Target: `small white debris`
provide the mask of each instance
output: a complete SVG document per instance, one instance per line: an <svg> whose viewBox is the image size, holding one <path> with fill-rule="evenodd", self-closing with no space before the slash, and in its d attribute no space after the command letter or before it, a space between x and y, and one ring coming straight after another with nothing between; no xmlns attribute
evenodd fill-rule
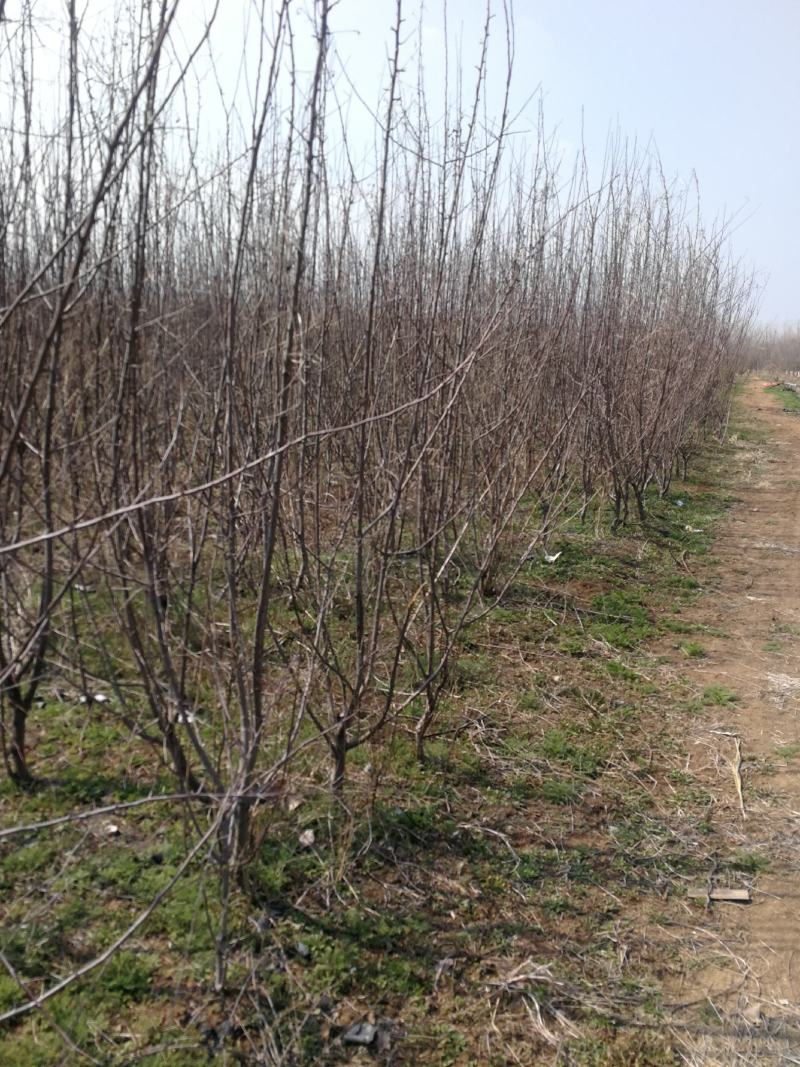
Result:
<svg viewBox="0 0 800 1067"><path fill-rule="evenodd" d="M560 675L555 675L552 680L556 683L560 682L562 679Z"/></svg>
<svg viewBox="0 0 800 1067"><path fill-rule="evenodd" d="M315 842L315 834L313 829L309 829L302 832L298 839L299 843L302 848L309 848L313 846Z"/></svg>
<svg viewBox="0 0 800 1067"><path fill-rule="evenodd" d="M704 531L700 528L694 527L691 525L687 524L684 528L686 532L693 533L703 533Z"/></svg>
<svg viewBox="0 0 800 1067"><path fill-rule="evenodd" d="M193 724L195 721L195 717L190 712L186 711L179 711L175 721L182 724Z"/></svg>
<svg viewBox="0 0 800 1067"><path fill-rule="evenodd" d="M544 558L546 562L551 564L556 562L562 554L562 550L554 554L544 553Z"/></svg>
<svg viewBox="0 0 800 1067"><path fill-rule="evenodd" d="M684 506L684 502L681 498L675 501L677 507L681 508Z"/></svg>
<svg viewBox="0 0 800 1067"><path fill-rule="evenodd" d="M78 701L81 705L90 706L95 703L102 704L110 703L110 697L101 692L90 694L84 694L80 696Z"/></svg>
<svg viewBox="0 0 800 1067"><path fill-rule="evenodd" d="M105 826L106 833L110 836L120 836L121 832L120 828L114 823L107 823Z"/></svg>
<svg viewBox="0 0 800 1067"><path fill-rule="evenodd" d="M767 673L766 678L772 691L776 691L786 695L796 695L800 690L800 678L786 674L780 673Z"/></svg>
<svg viewBox="0 0 800 1067"><path fill-rule="evenodd" d="M436 967L434 977L434 991L437 988L441 979L445 973L449 973L453 971L455 966L456 960L454 957L446 957L439 960Z"/></svg>

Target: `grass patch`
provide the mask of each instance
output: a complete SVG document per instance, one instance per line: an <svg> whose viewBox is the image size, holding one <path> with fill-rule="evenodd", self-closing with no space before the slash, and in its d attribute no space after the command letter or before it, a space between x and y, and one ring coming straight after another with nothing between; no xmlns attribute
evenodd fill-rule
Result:
<svg viewBox="0 0 800 1067"><path fill-rule="evenodd" d="M738 852L729 862L729 867L733 870L755 875L762 873L768 870L770 866L770 862L767 858L755 853Z"/></svg>
<svg viewBox="0 0 800 1067"><path fill-rule="evenodd" d="M765 387L764 392L777 397L780 401L784 409L790 411L800 411L800 397L796 391L782 384L777 384L766 388Z"/></svg>
<svg viewBox="0 0 800 1067"><path fill-rule="evenodd" d="M695 641L689 641L681 644L680 648L684 656L691 659L703 658L706 654L706 651L703 645Z"/></svg>
<svg viewBox="0 0 800 1067"><path fill-rule="evenodd" d="M702 703L708 706L717 706L724 707L736 703L739 699L737 695L723 685L715 684L704 689L702 696Z"/></svg>
<svg viewBox="0 0 800 1067"><path fill-rule="evenodd" d="M629 650L635 648L644 641L656 634L657 628L644 603L643 594L636 592L616 589L609 592L597 595L592 602L592 608L595 616L588 626L591 634L606 641L614 648Z"/></svg>

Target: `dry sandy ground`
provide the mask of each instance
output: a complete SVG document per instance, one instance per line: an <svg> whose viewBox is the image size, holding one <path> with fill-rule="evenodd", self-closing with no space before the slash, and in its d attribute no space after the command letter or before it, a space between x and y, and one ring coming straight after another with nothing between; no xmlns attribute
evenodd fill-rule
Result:
<svg viewBox="0 0 800 1067"><path fill-rule="evenodd" d="M738 698L735 703L713 707L690 740L692 770L699 773L716 799L714 822L725 846L719 852L755 858L751 870L719 878L719 883L752 888L752 904L717 903L707 915L695 905L696 925L683 940L685 971L673 1003L693 1006L684 1009L687 1062L698 1065L759 1064L800 1064L800 415L785 414L780 398L765 392L763 379L748 381L742 401L748 423L766 435L766 443L739 442L740 461L732 491L739 502L732 509L712 550L719 561L716 588L699 602L694 618L717 629L726 636L701 638L708 655L680 668L698 690L722 685ZM740 768L741 797L735 769Z"/></svg>

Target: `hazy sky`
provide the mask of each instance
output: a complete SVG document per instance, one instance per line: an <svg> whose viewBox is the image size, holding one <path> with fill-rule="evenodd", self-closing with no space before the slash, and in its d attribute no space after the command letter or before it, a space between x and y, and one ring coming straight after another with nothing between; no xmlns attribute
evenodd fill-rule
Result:
<svg viewBox="0 0 800 1067"><path fill-rule="evenodd" d="M540 86L546 127L555 131L567 159L580 143L582 125L590 162L599 161L608 132L616 128L641 145L655 143L668 176L699 180L702 211L707 221L723 214L733 219L731 244L734 252L755 269L763 287L761 320L779 325L800 319L800 0L514 0L516 51L513 102L519 108ZM330 16L336 50L352 82L368 107L381 110L395 0L339 0ZM212 38L218 77L245 86L241 73L242 56L255 54L259 36L254 27L261 0L222 0ZM425 0L420 19L420 0L403 0L409 83L421 43L426 78L430 86L441 85L445 56L442 0ZM460 39L465 81L471 83L486 6L482 0L447 0L449 39ZM308 9L314 0L296 0L295 26L300 59L313 63ZM194 38L201 14L214 0L181 0L178 32ZM108 25L113 16L114 0L82 0L86 27ZM499 106L504 45L499 18L494 24L492 67L497 76L489 104ZM64 0L34 0L40 11L53 17L53 41L63 41ZM514 124L519 134L535 127L539 105L538 95ZM371 128L365 108L355 100L350 111L353 130ZM6 13L11 17L20 0L7 0ZM208 78L208 98L212 101L216 89ZM342 94L349 92L345 79L338 79Z"/></svg>
<svg viewBox="0 0 800 1067"><path fill-rule="evenodd" d="M582 122L590 157L599 155L610 127L658 147L667 174L687 178L697 173L704 217L733 216L732 248L755 268L764 286L761 319L778 324L800 318L800 0L591 0L515 0L516 39L515 99L519 105L540 84L547 127L555 127L567 153L579 143ZM334 13L339 54L352 60L349 65L360 87L374 80L385 56L380 44L393 17L394 0L344 0ZM450 31L461 27L465 62L473 62L485 8L478 0L449 0ZM427 72L433 74L441 58L441 6L434 0L426 5L424 44ZM533 103L517 129L534 122L538 103Z"/></svg>
<svg viewBox="0 0 800 1067"><path fill-rule="evenodd" d="M525 66L523 78L541 79L548 122L559 123L566 137L574 136L583 107L588 138L601 139L610 122L641 139L654 138L668 172L697 173L705 214L738 213L739 227L732 239L735 250L752 262L765 282L761 318L779 323L800 318L800 39L800 0L670 0L669 4L639 0L520 0L517 9L518 54L522 60L529 48L536 62Z"/></svg>

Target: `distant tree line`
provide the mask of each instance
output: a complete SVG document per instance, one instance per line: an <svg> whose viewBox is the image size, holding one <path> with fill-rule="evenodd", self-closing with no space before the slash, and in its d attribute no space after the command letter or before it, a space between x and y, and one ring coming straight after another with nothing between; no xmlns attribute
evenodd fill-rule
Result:
<svg viewBox="0 0 800 1067"><path fill-rule="evenodd" d="M744 357L747 365L754 369L785 371L800 371L800 325L796 324L779 329L772 327L754 329L748 340Z"/></svg>

